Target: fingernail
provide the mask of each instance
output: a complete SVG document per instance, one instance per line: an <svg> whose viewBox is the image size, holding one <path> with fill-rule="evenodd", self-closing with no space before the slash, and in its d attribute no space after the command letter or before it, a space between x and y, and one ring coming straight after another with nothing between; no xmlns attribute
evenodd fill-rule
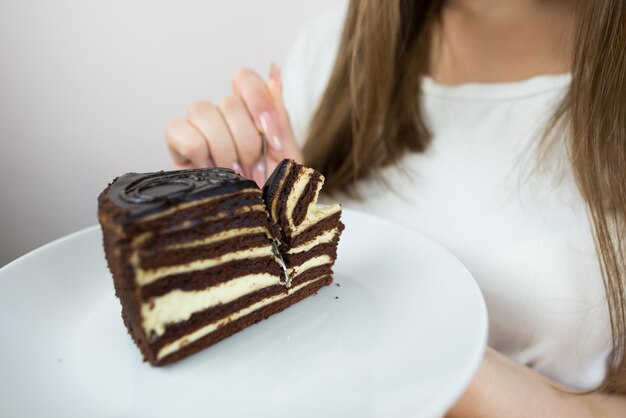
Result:
<svg viewBox="0 0 626 418"><path fill-rule="evenodd" d="M280 69L278 65L274 62L272 62L270 66L270 72L269 74L270 78L274 79L281 87L282 89L282 78Z"/></svg>
<svg viewBox="0 0 626 418"><path fill-rule="evenodd" d="M234 161L231 166L233 170L237 173L245 176L245 173L241 165L238 161Z"/></svg>
<svg viewBox="0 0 626 418"><path fill-rule="evenodd" d="M265 168L263 162L258 162L260 163L255 164L252 170L252 177L259 186L259 187L263 187L264 184L266 180L265 177Z"/></svg>
<svg viewBox="0 0 626 418"><path fill-rule="evenodd" d="M283 148L279 138L278 133L278 128L274 117L268 112L264 112L259 115L259 124L269 143L269 144L274 150L279 151Z"/></svg>

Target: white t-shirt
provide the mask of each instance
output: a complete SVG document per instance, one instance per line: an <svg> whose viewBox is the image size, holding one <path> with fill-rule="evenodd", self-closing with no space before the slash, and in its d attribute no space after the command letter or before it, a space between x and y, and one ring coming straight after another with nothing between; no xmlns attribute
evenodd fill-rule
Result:
<svg viewBox="0 0 626 418"><path fill-rule="evenodd" d="M557 167L567 160L562 152L538 167L535 147L556 105L566 92L570 82L570 75L549 75L535 77L521 82L443 86L424 76L420 100L433 140L426 153L406 155L402 165L407 174L397 167L385 169L383 174L396 190L390 190L374 181L361 181L359 185L365 200L360 202L345 197L340 199L343 206L386 218L427 236L449 248L471 271L484 294L490 318L489 345L549 377L576 388L589 389L602 382L611 345L609 320L601 274L585 204L568 171ZM296 134L301 142L327 82L335 58L345 13L337 11L316 19L301 33L284 68L284 87L285 99Z"/></svg>

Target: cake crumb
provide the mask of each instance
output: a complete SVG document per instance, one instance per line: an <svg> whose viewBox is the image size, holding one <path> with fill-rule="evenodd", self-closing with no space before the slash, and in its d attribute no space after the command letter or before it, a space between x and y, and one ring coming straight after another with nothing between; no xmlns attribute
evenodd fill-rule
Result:
<svg viewBox="0 0 626 418"><path fill-rule="evenodd" d="M335 299L339 299L339 297L337 296L335 296Z"/></svg>
<svg viewBox="0 0 626 418"><path fill-rule="evenodd" d="M341 287L339 283L335 283L335 284L337 287Z"/></svg>

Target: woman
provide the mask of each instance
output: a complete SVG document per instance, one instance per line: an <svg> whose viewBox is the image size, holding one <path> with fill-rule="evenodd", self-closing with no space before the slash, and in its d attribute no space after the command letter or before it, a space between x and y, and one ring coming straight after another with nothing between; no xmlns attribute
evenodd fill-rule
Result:
<svg viewBox="0 0 626 418"><path fill-rule="evenodd" d="M484 294L490 314L490 347L472 384L448 415L452 417L626 417L626 248L626 3L622 1L526 0L352 0L339 38L342 17L330 18L309 29L297 45L287 69L283 99L280 70L273 64L267 81L248 69L235 73L232 95L215 106L204 101L193 104L186 119L170 123L166 142L178 167L229 166L262 184L263 168L259 161L260 131L268 138L271 169L283 158L302 160L326 174L326 191L343 193L343 204L393 219L434 238L453 250L474 274ZM302 148L295 139L307 138Z"/></svg>

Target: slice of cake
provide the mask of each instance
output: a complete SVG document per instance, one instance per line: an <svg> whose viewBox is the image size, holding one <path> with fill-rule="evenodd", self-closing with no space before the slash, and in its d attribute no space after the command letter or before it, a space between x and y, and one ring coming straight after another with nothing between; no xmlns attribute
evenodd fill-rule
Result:
<svg viewBox="0 0 626 418"><path fill-rule="evenodd" d="M294 235L295 229L284 230L269 217L261 191L255 183L238 175L231 170L215 168L141 174L131 173L117 178L99 197L99 220L102 227L106 258L114 280L115 291L122 304L122 316L130 334L147 361L154 365L166 365L194 353L286 308L330 283L337 243L342 226L339 221L340 208L336 209L336 235L328 239L331 229L314 228L319 210L315 204L319 187L312 202L307 201L301 225L311 224ZM284 186L275 198L291 192ZM302 210L303 200L292 207ZM290 247L292 241L301 243Z"/></svg>
<svg viewBox="0 0 626 418"><path fill-rule="evenodd" d="M325 206L316 205L325 178L318 172L289 160L283 160L267 181L263 189L263 197L272 221L280 227L280 248L289 272L289 279L295 284L303 282L318 276L331 276L334 262L336 258L338 241L344 227L340 220L341 206L337 204Z"/></svg>

